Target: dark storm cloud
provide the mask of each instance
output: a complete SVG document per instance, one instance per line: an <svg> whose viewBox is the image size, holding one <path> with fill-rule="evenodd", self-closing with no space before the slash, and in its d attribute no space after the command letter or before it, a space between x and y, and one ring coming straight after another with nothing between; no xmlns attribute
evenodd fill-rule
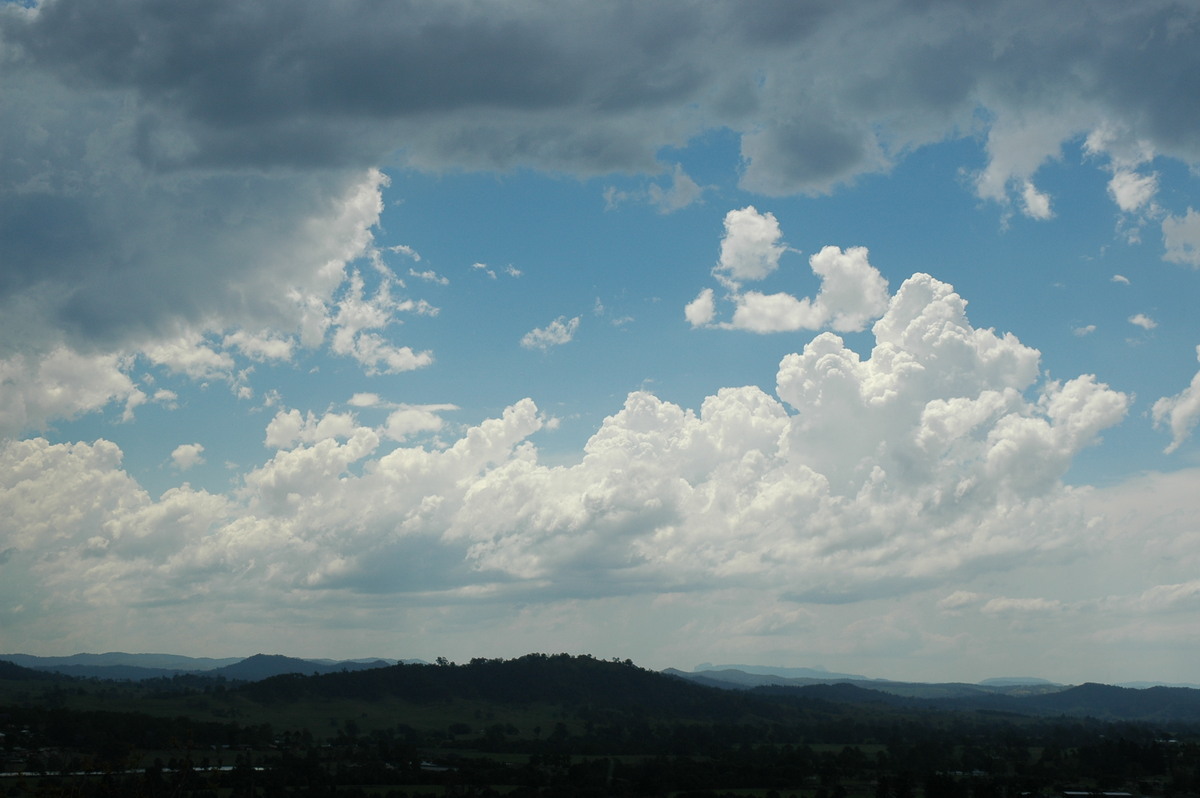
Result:
<svg viewBox="0 0 1200 798"><path fill-rule="evenodd" d="M850 168L875 165L858 141L864 128L891 124L900 139L919 122L902 117L932 113L940 137L950 116L997 98L1018 106L1087 98L1138 115L1157 138L1195 148L1197 104L1177 102L1200 83L1195 5L1072 3L1049 7L1018 2L988 5L936 2L706 4L658 3L473 5L466 3L183 2L58 0L20 21L10 13L4 37L32 70L48 70L73 87L134 91L144 131L173 126L192 144L174 154L182 161L274 164L292 151L298 163L354 160L335 151L339 140L367 166L390 150L427 145L407 122L454 135L466 149L476 147L470 129L508 130L513 157L535 161L540 150L529 139L580 135L616 116L633 115L641 147L627 167L642 168L645 154L716 125L750 132L760 125L814 129L808 118L833 106L845 122L814 150L813 135L777 134L794 139L786 158L813 162L788 168L796 190L829 177L828 155ZM728 94L758 93L751 119L729 112ZM611 149L586 145L555 154L588 169L587 152ZM146 136L141 147L148 160L155 151ZM620 167L601 157L598 168Z"/></svg>
<svg viewBox="0 0 1200 798"><path fill-rule="evenodd" d="M186 132L193 146L178 153L180 160L208 163L276 162L290 152L299 163L347 161L331 144L337 140L364 165L373 163L389 149L406 145L402 137L376 135L370 125L410 119L429 125L432 116L460 111L537 113L549 109L575 109L583 116L687 102L708 82L703 59L677 56L680 42L694 43L695 25L653 6L482 7L450 3L259 3L215 2L166 4L144 0L113 3L50 2L29 22L8 26L7 38L34 68L47 68L73 88L132 89L141 101L142 127L152 131L174 124ZM152 135L142 139L145 160L161 166L164 155L146 142Z"/></svg>

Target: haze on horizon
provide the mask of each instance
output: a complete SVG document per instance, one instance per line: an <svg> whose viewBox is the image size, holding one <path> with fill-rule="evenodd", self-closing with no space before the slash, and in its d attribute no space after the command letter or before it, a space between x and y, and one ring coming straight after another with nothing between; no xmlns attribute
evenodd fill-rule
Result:
<svg viewBox="0 0 1200 798"><path fill-rule="evenodd" d="M707 2L515 4L320 2L161 4L147 0L0 2L0 649L40 655L122 650L222 657L261 651L308 657L511 657L535 651L617 656L657 670L708 661L817 667L900 680L962 681L1026 674L1060 682L1197 681L1200 544L1196 424L1200 417L1200 4L1186 0L1032 2Z"/></svg>

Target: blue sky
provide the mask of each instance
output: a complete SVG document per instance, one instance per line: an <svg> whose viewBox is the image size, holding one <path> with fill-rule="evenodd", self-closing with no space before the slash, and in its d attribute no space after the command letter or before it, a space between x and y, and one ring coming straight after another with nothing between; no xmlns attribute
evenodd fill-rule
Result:
<svg viewBox="0 0 1200 798"><path fill-rule="evenodd" d="M1193 680L1200 544L1194 529L1200 325L1192 311L1200 270L1197 5L1187 3L997 4L985 11L959 3L705 4L511 6L349 4L334 18L323 4L220 4L162 13L141 2L58 2L0 7L0 53L6 58L0 193L0 651L45 654L123 649L223 656L269 650L298 656L509 657L534 650L585 651L665 668L715 660L814 666L912 680L1038 675L1063 681Z"/></svg>

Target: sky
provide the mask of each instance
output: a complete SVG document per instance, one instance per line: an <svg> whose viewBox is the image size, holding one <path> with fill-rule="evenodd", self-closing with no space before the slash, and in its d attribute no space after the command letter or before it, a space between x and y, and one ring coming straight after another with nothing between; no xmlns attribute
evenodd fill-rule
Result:
<svg viewBox="0 0 1200 798"><path fill-rule="evenodd" d="M0 5L0 652L45 655L97 652L469 659L564 651L688 669L701 662L802 666L923 682L1031 675L1059 681L1200 683L1200 442L1200 2L872 0L861 2L479 2L44 0Z"/></svg>

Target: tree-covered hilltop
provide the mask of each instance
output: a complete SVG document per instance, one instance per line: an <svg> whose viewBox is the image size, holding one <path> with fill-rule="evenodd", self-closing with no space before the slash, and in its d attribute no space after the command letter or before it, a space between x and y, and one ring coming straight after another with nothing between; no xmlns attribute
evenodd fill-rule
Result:
<svg viewBox="0 0 1200 798"><path fill-rule="evenodd" d="M545 703L576 706L587 705L683 717L735 717L753 709L766 710L773 702L761 702L725 691L716 691L635 666L631 661L603 660L589 656L530 654L513 660L473 658L469 663L403 664L366 671L307 676L285 674L239 688L241 693L258 701L267 702L312 698L376 699L387 696L423 704L456 700L493 702L510 704Z"/></svg>

